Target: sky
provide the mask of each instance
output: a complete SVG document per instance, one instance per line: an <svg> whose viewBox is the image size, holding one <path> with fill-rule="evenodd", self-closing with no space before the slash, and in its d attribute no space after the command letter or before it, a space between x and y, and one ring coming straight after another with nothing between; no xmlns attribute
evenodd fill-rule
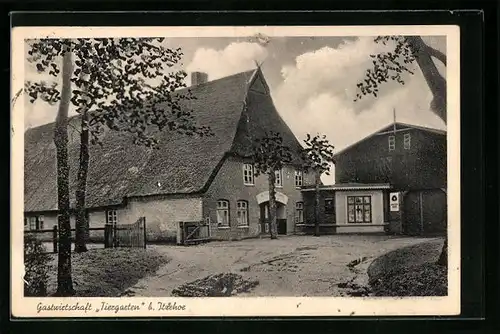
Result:
<svg viewBox="0 0 500 334"><path fill-rule="evenodd" d="M274 37L267 40L267 44L259 43L256 38L167 38L164 42L166 46L175 48L180 47L185 55L180 66L189 73L196 71L206 72L211 80L252 69L259 63L269 86L274 103L279 113L301 142L307 133L325 134L338 151L393 122L393 110L396 110L396 119L401 122L441 129L446 129L445 123L429 110L432 95L419 68L413 65L414 75L405 76L405 85L390 83L382 87L378 97L365 97L355 103L356 85L364 76L366 69L370 68L371 59L369 55L382 51L385 46L373 42L373 37L336 37ZM54 121L56 112L56 106L50 106L40 101L31 104L25 94L25 129ZM25 62L25 79L30 80L53 80L42 74L38 74L31 63ZM439 36L434 37L424 37L425 42L446 54L446 38ZM441 62L434 60L441 74L445 76L445 69Z"/></svg>

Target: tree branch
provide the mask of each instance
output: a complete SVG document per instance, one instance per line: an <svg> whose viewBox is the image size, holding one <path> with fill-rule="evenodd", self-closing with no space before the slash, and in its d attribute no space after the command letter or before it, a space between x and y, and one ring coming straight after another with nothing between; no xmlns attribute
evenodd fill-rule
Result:
<svg viewBox="0 0 500 334"><path fill-rule="evenodd" d="M446 66L447 64L447 57L445 54L438 50L424 43L423 46L423 47L428 54L433 57L437 59Z"/></svg>

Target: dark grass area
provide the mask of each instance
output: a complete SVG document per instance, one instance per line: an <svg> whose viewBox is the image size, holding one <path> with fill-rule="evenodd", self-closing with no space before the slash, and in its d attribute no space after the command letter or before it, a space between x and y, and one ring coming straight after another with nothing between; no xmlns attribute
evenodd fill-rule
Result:
<svg viewBox="0 0 500 334"><path fill-rule="evenodd" d="M415 245L402 248L385 254L374 260L368 269L369 281L372 293L376 296L447 296L447 268L436 264L438 259L443 245L444 239L440 238L431 240Z"/></svg>
<svg viewBox="0 0 500 334"><path fill-rule="evenodd" d="M84 253L72 253L72 268L74 288L76 291L76 296L85 297L117 297L128 288L136 284L141 278L155 273L161 265L169 261L165 256L160 254L153 250L137 248L110 248L106 249L92 249ZM48 294L51 295L56 291L57 285L57 257L54 253L50 264Z"/></svg>

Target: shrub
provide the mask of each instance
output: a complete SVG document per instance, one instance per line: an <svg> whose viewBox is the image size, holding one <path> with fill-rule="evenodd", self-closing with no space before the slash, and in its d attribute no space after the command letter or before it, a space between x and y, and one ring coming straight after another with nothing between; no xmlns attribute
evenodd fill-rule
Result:
<svg viewBox="0 0 500 334"><path fill-rule="evenodd" d="M33 236L27 235L24 239L24 262L25 266L24 287L24 292L25 296L36 296L38 297L47 295L48 274L50 257L47 253L45 248L40 240Z"/></svg>

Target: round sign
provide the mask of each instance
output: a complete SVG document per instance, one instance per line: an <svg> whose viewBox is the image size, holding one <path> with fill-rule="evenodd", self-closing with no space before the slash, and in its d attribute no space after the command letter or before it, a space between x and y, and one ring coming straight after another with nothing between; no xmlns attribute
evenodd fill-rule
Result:
<svg viewBox="0 0 500 334"><path fill-rule="evenodd" d="M393 195L391 199L393 201L397 201L397 196L395 195Z"/></svg>

